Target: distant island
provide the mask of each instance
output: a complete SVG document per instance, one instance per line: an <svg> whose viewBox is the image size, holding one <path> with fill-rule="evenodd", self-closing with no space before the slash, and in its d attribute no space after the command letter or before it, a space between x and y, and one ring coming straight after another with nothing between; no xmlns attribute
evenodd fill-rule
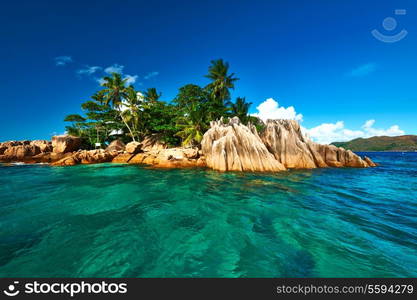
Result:
<svg viewBox="0 0 417 300"><path fill-rule="evenodd" d="M417 135L404 135L402 136L397 136L393 137L387 136L378 136L367 138L359 138L346 142L336 142L332 143L332 145L359 152L376 151L395 151L412 152L417 151Z"/></svg>

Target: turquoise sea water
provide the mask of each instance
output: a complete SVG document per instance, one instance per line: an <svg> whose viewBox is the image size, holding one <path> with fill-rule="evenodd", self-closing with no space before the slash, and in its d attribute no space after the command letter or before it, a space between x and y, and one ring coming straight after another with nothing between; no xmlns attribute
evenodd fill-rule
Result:
<svg viewBox="0 0 417 300"><path fill-rule="evenodd" d="M223 173L207 170L157 170L139 166L106 164L69 167L52 167L44 165L0 166L0 277L258 277L417 277L417 153L369 153L367 155L383 166L369 169L322 169L284 172L275 174Z"/></svg>

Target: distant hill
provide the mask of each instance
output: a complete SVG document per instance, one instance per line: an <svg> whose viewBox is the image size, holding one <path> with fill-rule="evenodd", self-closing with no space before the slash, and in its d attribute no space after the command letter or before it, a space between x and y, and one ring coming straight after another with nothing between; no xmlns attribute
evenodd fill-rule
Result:
<svg viewBox="0 0 417 300"><path fill-rule="evenodd" d="M346 142L336 142L332 143L333 145L354 151L404 151L417 151L417 135L405 135L401 136L392 137L386 136L380 136L368 138L359 138Z"/></svg>

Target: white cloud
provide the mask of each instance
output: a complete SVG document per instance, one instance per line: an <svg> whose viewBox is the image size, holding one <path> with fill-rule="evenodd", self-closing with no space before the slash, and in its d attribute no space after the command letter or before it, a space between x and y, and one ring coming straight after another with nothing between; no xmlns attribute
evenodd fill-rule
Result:
<svg viewBox="0 0 417 300"><path fill-rule="evenodd" d="M127 74L123 76L123 80L127 79L125 84L126 86L133 85L136 81L138 79L138 75L131 75ZM104 78L96 78L96 80L101 86L107 81Z"/></svg>
<svg viewBox="0 0 417 300"><path fill-rule="evenodd" d="M304 118L302 114L297 114L293 106L286 107L280 107L278 102L271 98L269 98L257 106L258 113L251 114L254 116L258 117L264 121L268 119L290 119L300 121Z"/></svg>
<svg viewBox="0 0 417 300"><path fill-rule="evenodd" d="M122 65L117 64L113 64L113 65L108 67L104 69L104 72L109 74L116 73L122 74L123 72L124 66Z"/></svg>
<svg viewBox="0 0 417 300"><path fill-rule="evenodd" d="M59 56L54 58L56 66L64 66L72 62L73 61L71 56Z"/></svg>
<svg viewBox="0 0 417 300"><path fill-rule="evenodd" d="M375 122L375 120L368 120L362 127L364 131L369 135L367 136L393 136L404 135L405 133L404 131L400 129L398 125L394 125L385 130L383 129L379 129L373 128L373 126Z"/></svg>
<svg viewBox="0 0 417 300"><path fill-rule="evenodd" d="M397 125L393 125L386 129L374 128L375 120L371 119L366 121L359 129L352 129L346 128L343 121L339 121L335 123L325 123L309 129L301 126L301 129L303 133L314 141L323 144L329 144L333 142L339 142L348 141L357 138L368 138L374 136L394 136L403 135L406 133ZM299 121L303 121L303 115L299 113L298 114L293 106L285 107L280 107L278 102L271 98L269 98L257 106L258 112L251 115L258 117L264 121L268 119L290 119Z"/></svg>
<svg viewBox="0 0 417 300"><path fill-rule="evenodd" d="M77 70L77 74L82 75L91 75L102 69L101 67L97 66L88 66L88 64L85 68Z"/></svg>
<svg viewBox="0 0 417 300"><path fill-rule="evenodd" d="M140 85L142 84L136 80L140 77L137 75L124 74L123 71L125 67L122 65L116 64L107 67L103 69L103 67L99 66L92 66L86 65L82 68L77 70L76 73L79 76L85 76L90 78L102 85L106 82L103 75L117 73L121 75L124 80L126 80L126 86L132 85L136 83ZM56 66L63 66L73 61L70 56L60 56L55 58ZM158 72L152 72L145 76L146 78L150 78L158 75Z"/></svg>
<svg viewBox="0 0 417 300"><path fill-rule="evenodd" d="M145 75L144 78L145 80L146 78L146 80L151 78L154 77L158 76L159 74L160 73L156 71L152 71L154 72L151 72Z"/></svg>
<svg viewBox="0 0 417 300"><path fill-rule="evenodd" d="M114 64L110 66L105 68L104 71L105 73L110 74L117 73L121 75L124 80L126 80L126 86L133 85L137 80L139 76L137 75L135 75L123 74L124 66L122 65L116 64ZM104 78L96 78L96 81L101 85L103 85L105 82Z"/></svg>
<svg viewBox="0 0 417 300"><path fill-rule="evenodd" d="M368 63L363 65L362 65L351 70L347 75L353 77L362 77L367 75L375 71L376 69L376 64L372 63Z"/></svg>
<svg viewBox="0 0 417 300"><path fill-rule="evenodd" d="M138 75L130 75L126 74L123 79L126 80L126 84L127 86L131 85L135 83L138 77Z"/></svg>
<svg viewBox="0 0 417 300"><path fill-rule="evenodd" d="M139 76L137 75L131 75L127 74L123 76L123 80L127 79L125 85L128 86L135 83ZM96 80L98 83L98 84L102 85L107 81L103 78L96 78Z"/></svg>
<svg viewBox="0 0 417 300"><path fill-rule="evenodd" d="M353 139L360 138L368 138L374 136L394 136L403 135L406 133L400 129L398 125L394 125L386 129L378 129L373 127L375 120L369 120L364 123L359 130L353 130L345 128L344 121L339 121L335 123L324 123L318 126L308 129L303 128L303 131L313 140L319 143L324 144L329 144L333 142L340 142L349 141Z"/></svg>
<svg viewBox="0 0 417 300"><path fill-rule="evenodd" d="M107 81L103 79L105 78L96 78L96 80L99 84L101 86Z"/></svg>

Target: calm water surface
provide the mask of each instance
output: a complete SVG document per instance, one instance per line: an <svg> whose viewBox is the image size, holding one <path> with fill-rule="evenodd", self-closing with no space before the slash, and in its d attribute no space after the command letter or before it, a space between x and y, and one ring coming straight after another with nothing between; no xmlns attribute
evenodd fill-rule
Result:
<svg viewBox="0 0 417 300"><path fill-rule="evenodd" d="M323 169L283 172L275 174L222 173L206 170L157 170L139 166L106 164L69 167L52 167L44 165L0 166L0 277L208 277L417 277L417 153L367 153L382 167L365 169Z"/></svg>

